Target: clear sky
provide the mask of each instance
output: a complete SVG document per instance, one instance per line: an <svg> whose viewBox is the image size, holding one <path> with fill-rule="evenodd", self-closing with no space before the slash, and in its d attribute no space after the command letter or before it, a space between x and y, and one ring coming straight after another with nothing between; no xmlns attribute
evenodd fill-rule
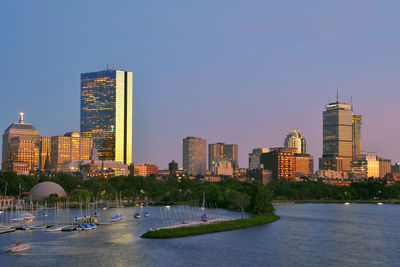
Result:
<svg viewBox="0 0 400 267"><path fill-rule="evenodd" d="M362 141L364 151L377 152L393 161L400 161L400 153L397 138L400 131L399 119L400 83L400 1L306 1L236 1L232 0L172 1L27 1L1 1L0 6L0 128L4 131L13 121L17 121L19 111L24 111L26 121L32 123L43 136L62 135L68 131L79 130L80 102L80 73L104 69L107 62L134 73L134 162L157 163L163 170L172 159L182 163L182 139L188 136L199 136L207 139L208 143L222 142L239 144L239 166L248 167L247 155L252 148L283 146L285 135L293 128L299 128L307 139L307 150L316 160L322 155L322 112L329 99L334 100L338 86L341 101L349 101L352 94L356 112L363 115Z"/></svg>

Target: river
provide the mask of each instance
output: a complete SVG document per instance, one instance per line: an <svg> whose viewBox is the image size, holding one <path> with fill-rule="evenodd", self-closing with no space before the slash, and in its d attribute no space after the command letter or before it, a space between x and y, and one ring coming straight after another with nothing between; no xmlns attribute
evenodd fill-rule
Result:
<svg viewBox="0 0 400 267"><path fill-rule="evenodd" d="M276 212L282 218L271 224L240 230L181 238L163 240L141 239L140 235L150 227L162 225L159 207L144 208L152 214L148 218L133 219L134 208L123 208L118 210L126 219L118 224L99 226L96 230L82 232L78 231L49 233L41 230L21 231L0 235L0 266L327 266L372 266L382 265L389 266L400 265L400 235L399 231L400 213L400 205L354 204L349 205L337 204L290 204L276 206ZM30 251L19 254L2 252L17 241L32 244ZM240 213L220 209L219 216L227 218L240 218ZM101 216L111 217L118 211L108 208ZM68 214L72 214L77 211L70 210Z"/></svg>

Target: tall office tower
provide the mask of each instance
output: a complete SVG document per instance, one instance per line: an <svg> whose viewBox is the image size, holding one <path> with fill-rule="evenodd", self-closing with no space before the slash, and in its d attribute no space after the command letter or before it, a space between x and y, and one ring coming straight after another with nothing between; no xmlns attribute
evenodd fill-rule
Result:
<svg viewBox="0 0 400 267"><path fill-rule="evenodd" d="M360 115L352 115L352 130L353 150L353 159L354 161L357 157L357 156L361 154L361 134L362 116Z"/></svg>
<svg viewBox="0 0 400 267"><path fill-rule="evenodd" d="M302 154L306 154L306 141L300 130L296 129L294 129L290 131L286 137L284 143L284 147L287 148L294 148L296 149L296 153Z"/></svg>
<svg viewBox="0 0 400 267"><path fill-rule="evenodd" d="M208 167L209 171L214 171L214 165L215 165L217 161L226 160L230 162L234 170L235 170L239 168L238 161L238 145L236 144L231 144L218 143L214 144L209 144L208 161Z"/></svg>
<svg viewBox="0 0 400 267"><path fill-rule="evenodd" d="M19 154L18 159L20 160L15 160L16 154L15 156L16 150L21 152L19 153L27 154L27 155L32 152L30 149L34 149L35 145L34 145L39 139L39 134L38 130L34 128L32 124L24 122L24 113L20 113L20 119L18 123L14 122L5 130L3 135L2 150L2 170L12 170L13 166L12 161L12 157L10 149L11 138L12 139L18 137L18 140L14 139L14 161L24 162L29 164L23 168L27 169L28 167L28 171L34 171L36 167L36 163L32 164L32 160L24 161L25 156L22 157L22 154Z"/></svg>
<svg viewBox="0 0 400 267"><path fill-rule="evenodd" d="M249 170L257 169L262 167L260 164L260 160L261 154L270 152L268 148L257 148L252 150L252 153L249 153Z"/></svg>
<svg viewBox="0 0 400 267"><path fill-rule="evenodd" d="M118 161L129 165L132 161L132 122L133 88L133 73L115 69L81 74L81 118L80 122L81 128L81 133L83 137L92 137L98 153L100 160Z"/></svg>
<svg viewBox="0 0 400 267"><path fill-rule="evenodd" d="M77 132L66 133L64 136L55 136L51 137L51 169L57 171L58 171L63 163L67 161L80 160L89 160L91 156L92 152L93 144L93 139L89 137L83 137Z"/></svg>
<svg viewBox="0 0 400 267"><path fill-rule="evenodd" d="M323 154L319 161L319 169L324 170L349 171L351 168L350 164L353 156L352 119L352 114L351 107L349 104L338 102L328 104L325 111L323 113Z"/></svg>
<svg viewBox="0 0 400 267"><path fill-rule="evenodd" d="M183 140L183 171L188 174L191 175L205 174L206 170L206 153L207 147L206 140L198 137L188 137Z"/></svg>

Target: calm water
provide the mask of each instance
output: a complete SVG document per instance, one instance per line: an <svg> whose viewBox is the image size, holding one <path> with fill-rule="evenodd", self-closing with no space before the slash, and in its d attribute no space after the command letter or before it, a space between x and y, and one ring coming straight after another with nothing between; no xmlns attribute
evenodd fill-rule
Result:
<svg viewBox="0 0 400 267"><path fill-rule="evenodd" d="M0 252L4 250L17 241L22 241L32 244L31 250L21 254L0 253L0 266L170 266L321 266L328 265L335 266L400 265L400 235L399 231L400 215L400 205L383 205L363 204L346 206L341 204L298 204L294 205L281 205L276 207L280 220L271 224L242 230L166 240L141 239L140 235L150 227L161 224L159 207L150 207L146 209L153 213L149 218L133 219L134 208L119 209L126 219L121 223L100 227L94 231L47 233L40 230L24 232L20 231L8 234L0 235ZM221 211L221 216L228 218L239 218L239 213L228 211ZM104 216L111 217L116 210L109 209Z"/></svg>

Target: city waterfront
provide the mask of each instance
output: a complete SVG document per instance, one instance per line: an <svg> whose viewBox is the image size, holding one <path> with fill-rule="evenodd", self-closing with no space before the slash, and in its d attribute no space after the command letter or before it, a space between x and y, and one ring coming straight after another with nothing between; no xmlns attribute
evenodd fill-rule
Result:
<svg viewBox="0 0 400 267"><path fill-rule="evenodd" d="M349 205L337 204L289 204L291 205L276 205L276 213L282 218L274 223L246 229L183 238L156 240L139 238L150 227L162 225L159 207L150 207L142 209L150 211L151 217L137 219L133 218L135 208L126 208L118 209L126 219L119 223L101 226L92 231L83 231L49 233L41 230L21 231L0 235L0 266L18 266L22 265L41 266L111 266L251 266L297 266L308 265L317 266L332 265L336 266L373 265L400 265L400 246L397 241L399 237L397 222L400 220L399 205L353 204ZM3 251L17 241L32 244L32 249L20 254L11 254ZM220 215L225 218L240 218L240 213L220 209ZM109 209L101 213L104 218L112 216L116 209ZM69 214L74 214L75 210L70 210Z"/></svg>

